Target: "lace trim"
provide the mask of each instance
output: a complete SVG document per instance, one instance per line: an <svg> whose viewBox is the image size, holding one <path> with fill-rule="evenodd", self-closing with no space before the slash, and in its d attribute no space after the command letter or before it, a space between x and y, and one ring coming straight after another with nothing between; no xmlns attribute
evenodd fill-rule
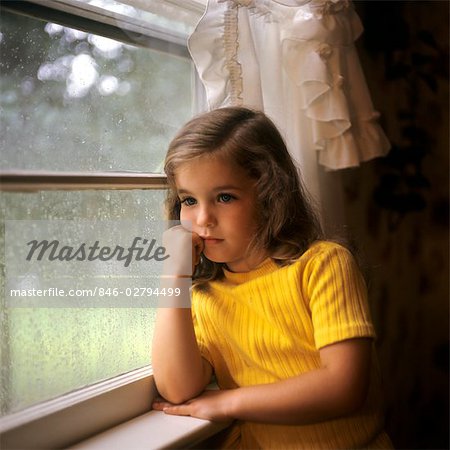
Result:
<svg viewBox="0 0 450 450"><path fill-rule="evenodd" d="M304 0L294 6L299 7L308 6L309 8L316 18L320 19L324 16L336 14L349 8L352 7L351 0ZM228 7L235 8L244 7L249 9L251 13L263 16L264 15L272 15L273 11L270 4L273 2L286 6L282 1L272 0L218 0L219 3L228 2Z"/></svg>
<svg viewBox="0 0 450 450"><path fill-rule="evenodd" d="M225 55L225 66L229 73L230 91L229 93L231 105L235 106L239 106L243 104L242 93L243 89L242 68L237 59L238 47L238 9L239 5L234 4L233 1L219 0L219 3L227 2L227 8L224 15L224 38L223 36Z"/></svg>
<svg viewBox="0 0 450 450"><path fill-rule="evenodd" d="M273 21L272 20L274 16L274 11L271 4L274 0L229 0L228 3L229 8L237 8L244 7L248 10L250 14L265 18L265 20ZM222 3L228 0L218 0L218 3Z"/></svg>

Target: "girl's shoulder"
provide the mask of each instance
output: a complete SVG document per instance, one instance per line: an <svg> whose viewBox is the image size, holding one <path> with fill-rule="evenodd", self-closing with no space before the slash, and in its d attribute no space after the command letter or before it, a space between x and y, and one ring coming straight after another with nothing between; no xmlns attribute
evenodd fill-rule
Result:
<svg viewBox="0 0 450 450"><path fill-rule="evenodd" d="M352 253L347 246L342 243L336 241L328 240L319 240L313 242L308 248L300 257L298 260L314 258L327 258L334 255L345 257L352 257Z"/></svg>
<svg viewBox="0 0 450 450"><path fill-rule="evenodd" d="M310 245L309 249L314 249L322 251L342 251L346 252L351 253L348 247L348 244L343 241L333 240L318 240L316 241L315 241Z"/></svg>
<svg viewBox="0 0 450 450"><path fill-rule="evenodd" d="M351 269L358 267L360 265L354 255L346 245L335 241L327 240L314 241L299 258L290 264L291 270L300 271L304 274L315 272L321 272L330 268L335 268L332 270L339 270L344 267Z"/></svg>

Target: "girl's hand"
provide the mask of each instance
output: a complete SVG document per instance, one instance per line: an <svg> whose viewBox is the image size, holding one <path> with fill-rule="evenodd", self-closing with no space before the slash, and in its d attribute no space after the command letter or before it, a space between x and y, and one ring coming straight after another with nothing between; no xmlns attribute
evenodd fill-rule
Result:
<svg viewBox="0 0 450 450"><path fill-rule="evenodd" d="M192 274L194 271L196 266L199 264L200 260L201 253L203 252L204 248L204 241L197 233L193 232L192 233Z"/></svg>
<svg viewBox="0 0 450 450"><path fill-rule="evenodd" d="M230 409L233 397L236 391L235 389L232 390L206 390L199 396L181 404L175 405L159 398L154 401L152 406L154 410L160 410L167 414L173 415L190 416L202 419L221 422L229 421L233 419Z"/></svg>
<svg viewBox="0 0 450 450"><path fill-rule="evenodd" d="M163 235L163 245L166 249L166 253L171 256L165 262L164 275L169 275L187 277L191 277L194 271L195 267L200 261L200 256L204 248L204 242L197 233L191 232L180 224L165 231Z"/></svg>

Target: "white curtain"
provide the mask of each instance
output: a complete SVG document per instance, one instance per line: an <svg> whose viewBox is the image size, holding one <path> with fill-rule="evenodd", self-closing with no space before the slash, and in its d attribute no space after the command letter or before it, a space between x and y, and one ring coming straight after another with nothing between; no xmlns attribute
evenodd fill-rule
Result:
<svg viewBox="0 0 450 450"><path fill-rule="evenodd" d="M363 29L350 1L344 0L209 0L206 11L189 40L189 48L200 77L205 87L209 109L232 105L242 105L261 110L271 117L282 132L292 156L299 166L306 186L321 211L324 222L340 222L340 185L335 176L329 175L325 171L355 166L366 160L386 154L390 144L376 121L378 114L373 107L354 44Z"/></svg>

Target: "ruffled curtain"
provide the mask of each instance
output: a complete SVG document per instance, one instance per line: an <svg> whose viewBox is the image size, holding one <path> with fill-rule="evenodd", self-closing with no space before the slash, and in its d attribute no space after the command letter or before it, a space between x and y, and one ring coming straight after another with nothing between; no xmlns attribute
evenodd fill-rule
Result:
<svg viewBox="0 0 450 450"><path fill-rule="evenodd" d="M324 205L324 196L329 196L331 177L327 177L318 165L333 170L355 166L372 158L386 154L391 146L376 121L378 113L374 110L354 44L362 31L362 25L350 2L346 0L283 0L209 0L206 11L189 40L189 48L200 77L205 87L209 109L232 105L242 105L265 111L282 131L291 154L300 167L305 184L317 203Z"/></svg>

